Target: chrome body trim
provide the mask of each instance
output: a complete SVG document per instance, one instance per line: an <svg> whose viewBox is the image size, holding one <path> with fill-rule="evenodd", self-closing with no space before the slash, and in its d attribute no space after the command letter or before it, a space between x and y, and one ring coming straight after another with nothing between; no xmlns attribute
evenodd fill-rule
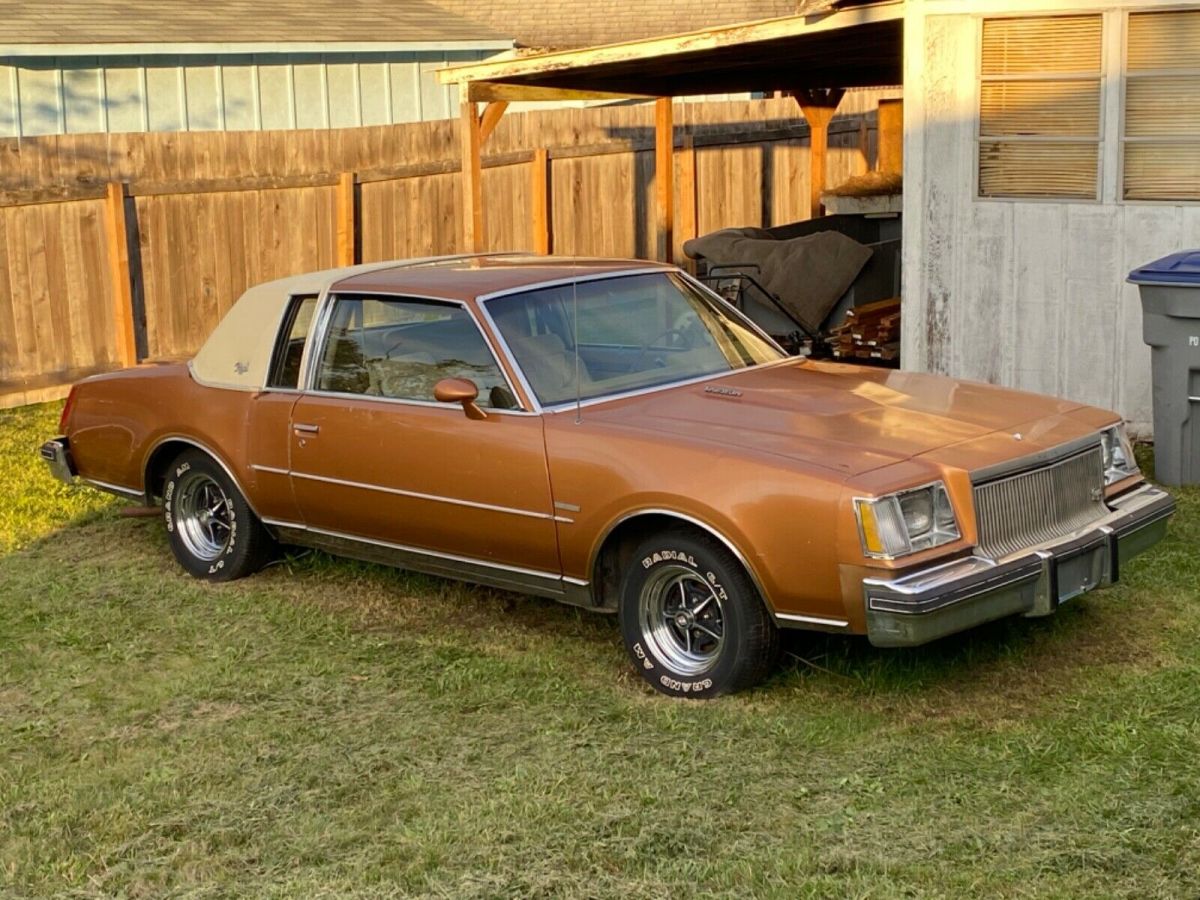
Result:
<svg viewBox="0 0 1200 900"><path fill-rule="evenodd" d="M398 403L419 404L442 408L454 408L452 404L397 398L377 397L373 395L324 391L315 387L317 368L317 348L323 347L327 334L333 310L339 298L368 297L397 301L414 300L454 307L463 310L476 329L510 392L519 403L520 398L496 353L494 346L471 306L463 301L449 298L406 293L379 291L335 291L332 286L318 301L318 308L307 340L301 365L302 373L301 383L303 392L319 396L344 396ZM494 410L503 413L531 414L529 410L520 409L516 410ZM488 407L488 415L494 411Z"/></svg>
<svg viewBox="0 0 1200 900"><path fill-rule="evenodd" d="M290 471L287 469L283 469L275 467L258 464L250 464L249 468L255 471L286 476L290 475Z"/></svg>
<svg viewBox="0 0 1200 900"><path fill-rule="evenodd" d="M314 390L298 392L304 396L314 398L341 398L358 401L438 409L463 415L460 404L399 398L392 398L368 394L359 394L335 391ZM537 413L522 409L518 410L483 407L488 416L498 415L528 417L536 417Z"/></svg>
<svg viewBox="0 0 1200 900"><path fill-rule="evenodd" d="M612 269L574 277L560 278L528 283L524 285L479 295L475 299L482 305L491 300L506 296L572 284L646 274L676 272L676 268L665 263L662 264L624 269ZM581 271L588 268L580 266Z"/></svg>
<svg viewBox="0 0 1200 900"><path fill-rule="evenodd" d="M779 625L785 627L794 627L819 630L842 631L850 626L847 620L787 613L775 613L775 617Z"/></svg>
<svg viewBox="0 0 1200 900"><path fill-rule="evenodd" d="M557 518L551 514L490 504L378 485L324 476L292 470L290 474L292 477L349 487L374 491L424 500L544 520L553 520Z"/></svg>
<svg viewBox="0 0 1200 900"><path fill-rule="evenodd" d="M1100 431L1089 435L1034 453L978 469L970 473L970 479L973 485L978 485L1041 468L1092 447L1100 447L1101 442Z"/></svg>
<svg viewBox="0 0 1200 900"><path fill-rule="evenodd" d="M83 483L106 492L139 502L145 502L145 494L138 490L95 479L80 476L79 480Z"/></svg>
<svg viewBox="0 0 1200 900"><path fill-rule="evenodd" d="M773 619L778 618L772 601L765 590L758 575L746 557L736 545L721 532L699 519L677 511L663 508L645 508L630 512L616 519L605 528L600 539L596 541L591 552L587 572L595 573L601 550L613 532L623 524L639 517L657 515L673 518L699 528L718 540L730 551L746 571Z"/></svg>
<svg viewBox="0 0 1200 900"><path fill-rule="evenodd" d="M508 289L477 297L480 309L511 367L518 377L535 411L556 413L560 411L587 407L608 401L628 398L724 377L737 373L796 360L790 356L766 333L725 299L675 267L660 266L607 272L575 278L560 279ZM657 385L575 401L566 401L546 406L538 398L511 349L487 308L491 300L553 287L593 281L611 280L648 274L675 275L719 304L778 351L784 357L779 360Z"/></svg>
<svg viewBox="0 0 1200 900"><path fill-rule="evenodd" d="M176 441L190 445L202 451L215 461L230 479L256 517L263 519L256 508L252 497L245 489L231 468L222 457L202 442L190 437L176 434L171 434L157 439L144 456L141 466L143 478L143 492L138 496L142 496L148 501L152 500L146 487L148 483L147 474L149 463L157 449L164 444L171 441Z"/></svg>
<svg viewBox="0 0 1200 900"><path fill-rule="evenodd" d="M588 583L575 580L566 583L560 574L524 568L421 548L275 519L263 519L264 524L275 529L281 541L322 549L332 553L409 570L540 596L590 608L592 604Z"/></svg>
<svg viewBox="0 0 1200 900"><path fill-rule="evenodd" d="M581 511L581 507L578 505L560 501L556 501L554 504L555 508L565 511L577 513Z"/></svg>

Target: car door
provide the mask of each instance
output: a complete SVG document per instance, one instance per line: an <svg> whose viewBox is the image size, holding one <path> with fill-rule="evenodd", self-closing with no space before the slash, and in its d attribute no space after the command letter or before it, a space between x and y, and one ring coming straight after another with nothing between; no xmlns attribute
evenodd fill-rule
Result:
<svg viewBox="0 0 1200 900"><path fill-rule="evenodd" d="M517 409L514 396L471 312L457 303L390 297L331 296L324 332L315 348L309 383L293 408L290 430L292 486L307 529L438 559L557 578L560 571L541 416ZM462 406L434 401L436 382L450 377L472 379L480 389L478 402L487 418L469 419Z"/></svg>

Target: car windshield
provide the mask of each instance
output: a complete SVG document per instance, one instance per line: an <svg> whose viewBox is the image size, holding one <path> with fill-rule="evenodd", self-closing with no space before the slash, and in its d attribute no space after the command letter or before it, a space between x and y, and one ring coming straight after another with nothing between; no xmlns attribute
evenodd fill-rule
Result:
<svg viewBox="0 0 1200 900"><path fill-rule="evenodd" d="M675 273L663 272L585 281L506 295L486 302L487 309L542 406L551 406L569 401L591 399L726 372L784 358L784 353L723 304Z"/></svg>

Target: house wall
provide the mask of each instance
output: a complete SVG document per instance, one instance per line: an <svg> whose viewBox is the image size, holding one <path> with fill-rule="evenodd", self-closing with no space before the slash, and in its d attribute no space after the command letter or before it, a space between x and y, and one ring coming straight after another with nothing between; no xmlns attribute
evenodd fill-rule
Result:
<svg viewBox="0 0 1200 900"><path fill-rule="evenodd" d="M1121 201L1119 194L1120 140L1125 16L1127 9L1197 5L1164 3L1041 3L1034 0L971 3L909 0L905 31L905 202L903 271L905 306L902 352L905 366L1062 396L1119 411L1139 434L1149 434L1152 420L1149 349L1143 344L1138 291L1124 280L1131 268L1181 248L1200 246L1200 204ZM980 20L987 13L1036 12L1104 9L1106 23L1100 201L1034 201L978 199L976 189Z"/></svg>
<svg viewBox="0 0 1200 900"><path fill-rule="evenodd" d="M16 58L0 59L0 137L68 133L336 128L435 120L458 116L457 87L439 85L432 72L443 65L483 59L495 50L440 52L269 54L209 56L140 56Z"/></svg>

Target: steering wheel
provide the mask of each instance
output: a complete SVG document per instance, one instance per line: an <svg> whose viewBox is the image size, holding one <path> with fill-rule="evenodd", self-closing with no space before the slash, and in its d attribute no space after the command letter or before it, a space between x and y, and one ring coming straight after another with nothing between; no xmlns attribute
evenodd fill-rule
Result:
<svg viewBox="0 0 1200 900"><path fill-rule="evenodd" d="M641 370L644 366L646 358L656 343L673 335L679 339L680 349L686 349L690 344L690 340L687 334L680 328L672 327L655 336L643 344L635 365L635 370Z"/></svg>

